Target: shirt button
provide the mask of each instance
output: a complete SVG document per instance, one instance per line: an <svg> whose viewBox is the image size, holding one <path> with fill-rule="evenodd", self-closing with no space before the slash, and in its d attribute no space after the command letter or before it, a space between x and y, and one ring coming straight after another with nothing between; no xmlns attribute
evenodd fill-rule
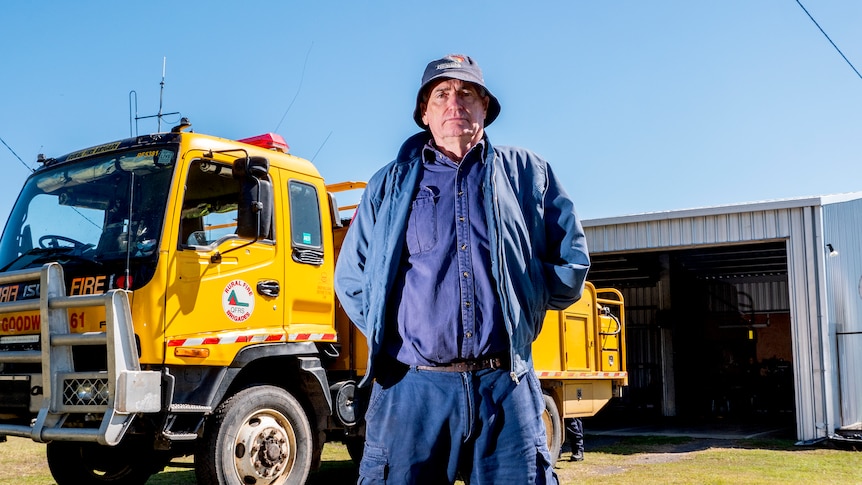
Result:
<svg viewBox="0 0 862 485"><path fill-rule="evenodd" d="M466 244L462 244L460 248L461 250L465 250L467 249L467 245Z"/></svg>
<svg viewBox="0 0 862 485"><path fill-rule="evenodd" d="M462 216L461 216L457 219L461 222L464 222L465 218Z"/></svg>
<svg viewBox="0 0 862 485"><path fill-rule="evenodd" d="M464 305L466 307L470 307L471 305L472 304L468 301L469 302L465 302Z"/></svg>
<svg viewBox="0 0 862 485"><path fill-rule="evenodd" d="M465 337L468 338L472 338L473 334L473 333L469 331L465 333Z"/></svg>
<svg viewBox="0 0 862 485"><path fill-rule="evenodd" d="M465 278L469 278L470 275L468 271L467 273L466 271L462 273Z"/></svg>

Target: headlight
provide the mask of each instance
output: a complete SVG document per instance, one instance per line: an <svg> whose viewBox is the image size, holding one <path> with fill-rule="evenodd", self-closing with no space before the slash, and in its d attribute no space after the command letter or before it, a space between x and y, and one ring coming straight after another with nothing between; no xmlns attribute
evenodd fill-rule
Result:
<svg viewBox="0 0 862 485"><path fill-rule="evenodd" d="M82 379L78 380L69 380L65 381L64 404L89 406L96 405L107 405L109 397L107 380L103 379Z"/></svg>

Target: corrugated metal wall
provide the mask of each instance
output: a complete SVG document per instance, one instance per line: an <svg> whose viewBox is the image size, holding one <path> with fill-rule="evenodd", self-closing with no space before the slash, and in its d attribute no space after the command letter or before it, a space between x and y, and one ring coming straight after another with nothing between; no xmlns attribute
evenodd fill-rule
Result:
<svg viewBox="0 0 862 485"><path fill-rule="evenodd" d="M824 318L826 297L822 227L822 205L820 197L803 200L753 204L745 206L720 207L596 220L584 222L588 245L592 253L632 252L665 248L688 248L762 241L786 241L788 260L788 286L783 294L790 296L786 303L790 310L796 399L797 433L799 439L810 440L826 437L834 427L833 403L836 393L828 343L828 327ZM769 298L782 292L780 288L763 286L750 291L760 298ZM636 352L653 352L655 348L652 338L647 338ZM784 306L784 301L773 301L769 306ZM636 379L649 379L648 375L638 375ZM638 295L625 295L637 301ZM644 322L650 318L644 315Z"/></svg>
<svg viewBox="0 0 862 485"><path fill-rule="evenodd" d="M812 440L826 437L834 428L832 407L833 395L832 375L824 354L828 349L825 328L825 274L823 262L821 206L794 209L790 211L793 226L788 243L788 280L791 303L791 328L794 363L794 387L796 395L797 434L800 440Z"/></svg>
<svg viewBox="0 0 862 485"><path fill-rule="evenodd" d="M791 230L790 212L785 209L778 209L726 214L698 215L668 219L602 224L601 220L594 221L601 225L593 225L593 221L584 221L589 250L597 253L663 248L670 248L782 239L789 237ZM696 215L699 211L691 211ZM617 218L624 221L627 218Z"/></svg>
<svg viewBox="0 0 862 485"><path fill-rule="evenodd" d="M788 288L787 282L770 281L772 282L738 283L733 283L733 292L736 294L744 294L750 297L751 301L741 302L745 307L749 305L754 308L759 312L765 312L788 311L790 307ZM716 289L711 293L719 293L720 290ZM713 310L718 310L718 308L709 308Z"/></svg>
<svg viewBox="0 0 862 485"><path fill-rule="evenodd" d="M824 206L824 243L831 245L834 252L830 255L827 249L826 266L830 335L834 335L834 357L832 361L838 373L840 394L838 414L840 426L858 426L862 421L862 293L862 219L862 200Z"/></svg>

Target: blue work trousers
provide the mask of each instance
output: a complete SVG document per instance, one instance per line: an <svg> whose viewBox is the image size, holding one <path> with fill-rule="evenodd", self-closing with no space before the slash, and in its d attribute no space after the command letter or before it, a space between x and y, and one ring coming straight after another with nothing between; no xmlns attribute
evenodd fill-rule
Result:
<svg viewBox="0 0 862 485"><path fill-rule="evenodd" d="M407 367L400 371L384 373L375 380L366 415L366 440L358 484L453 484L457 478L471 485L501 485L557 484L558 480L551 464L542 417L544 402L538 379L532 369L516 384L506 370L492 369L469 372L439 372Z"/></svg>

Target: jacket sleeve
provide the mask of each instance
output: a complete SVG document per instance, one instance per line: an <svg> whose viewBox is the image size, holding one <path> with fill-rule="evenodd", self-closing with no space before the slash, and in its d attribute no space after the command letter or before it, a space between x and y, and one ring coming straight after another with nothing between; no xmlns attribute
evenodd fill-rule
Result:
<svg viewBox="0 0 862 485"><path fill-rule="evenodd" d="M334 282L336 294L343 308L350 319L363 334L367 335L367 327L365 318L368 306L367 301L367 287L364 273L369 253L369 240L371 236L376 216L368 185L361 199L341 247L335 270Z"/></svg>
<svg viewBox="0 0 862 485"><path fill-rule="evenodd" d="M581 297L590 263L584 230L577 215L572 201L553 172L550 166L546 164L548 185L545 192L544 215L547 249L546 258L543 262L545 282L548 293L548 306L552 309L565 309Z"/></svg>

